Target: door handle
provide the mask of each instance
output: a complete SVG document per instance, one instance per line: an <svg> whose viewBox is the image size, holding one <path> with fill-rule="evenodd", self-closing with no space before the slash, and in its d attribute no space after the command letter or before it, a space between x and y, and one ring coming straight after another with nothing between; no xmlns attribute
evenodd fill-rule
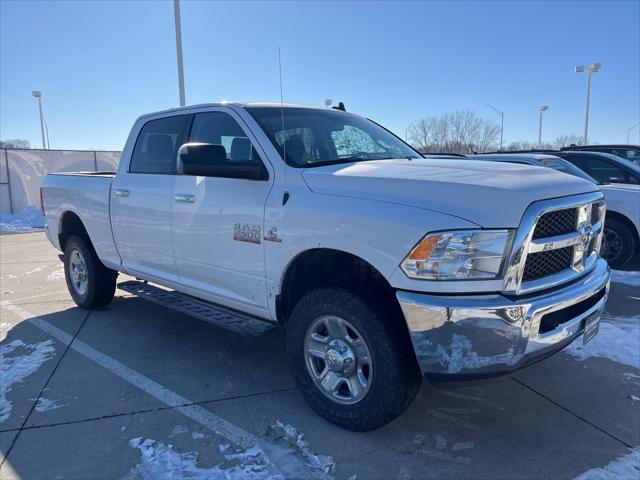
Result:
<svg viewBox="0 0 640 480"><path fill-rule="evenodd" d="M128 191L130 190L118 189L114 189L113 191L114 195L121 197L128 197L130 192Z"/></svg>
<svg viewBox="0 0 640 480"><path fill-rule="evenodd" d="M174 198L176 202L189 203L193 203L195 200L195 195L185 194L176 194Z"/></svg>

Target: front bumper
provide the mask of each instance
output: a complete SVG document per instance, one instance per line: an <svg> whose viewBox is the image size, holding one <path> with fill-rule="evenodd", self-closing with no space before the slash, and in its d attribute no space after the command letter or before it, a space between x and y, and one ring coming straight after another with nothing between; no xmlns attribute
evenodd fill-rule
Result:
<svg viewBox="0 0 640 480"><path fill-rule="evenodd" d="M433 295L401 291L396 294L408 325L412 342L421 370L429 381L454 381L504 375L550 355L566 346L583 333L586 318L601 315L608 295L610 274L608 264L599 258L594 268L584 277L570 285L542 294L508 298L502 295L455 296Z"/></svg>

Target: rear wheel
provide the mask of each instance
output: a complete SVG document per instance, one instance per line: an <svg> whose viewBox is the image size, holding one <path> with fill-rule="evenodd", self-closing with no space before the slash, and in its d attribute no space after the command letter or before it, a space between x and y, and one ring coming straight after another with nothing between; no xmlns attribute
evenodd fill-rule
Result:
<svg viewBox="0 0 640 480"><path fill-rule="evenodd" d="M65 277L69 292L73 300L79 307L87 309L97 308L107 305L114 297L118 272L105 267L99 259L91 246L84 237L72 236L66 241L64 257Z"/></svg>
<svg viewBox="0 0 640 480"><path fill-rule="evenodd" d="M415 398L422 380L406 331L402 330L401 318L394 317L393 309L385 309L371 296L343 288L323 287L310 292L297 303L287 323L287 345L290 367L298 387L305 399L318 414L334 424L351 430L364 431L379 427L391 421L403 412Z"/></svg>
<svg viewBox="0 0 640 480"><path fill-rule="evenodd" d="M631 259L634 251L634 237L632 232L627 225L614 218L606 218L605 223L601 253L602 257L606 260L612 268L620 268L627 264Z"/></svg>

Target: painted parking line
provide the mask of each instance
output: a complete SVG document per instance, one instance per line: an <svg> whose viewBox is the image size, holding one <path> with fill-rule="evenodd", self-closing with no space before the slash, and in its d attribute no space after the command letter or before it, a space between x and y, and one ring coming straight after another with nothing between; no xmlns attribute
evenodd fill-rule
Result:
<svg viewBox="0 0 640 480"><path fill-rule="evenodd" d="M190 400L178 394L123 364L63 331L37 316L8 301L0 302L0 308L11 312L49 335L89 359L168 406L172 407L214 433L223 437L240 447L246 450L250 448L259 448L265 460L267 460L273 474L279 478L283 478L282 474L268 457L261 446L261 440L254 435L201 407Z"/></svg>

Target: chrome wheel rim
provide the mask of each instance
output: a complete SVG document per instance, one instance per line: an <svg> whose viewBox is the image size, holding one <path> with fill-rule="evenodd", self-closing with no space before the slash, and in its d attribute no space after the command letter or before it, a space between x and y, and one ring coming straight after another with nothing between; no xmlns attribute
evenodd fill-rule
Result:
<svg viewBox="0 0 640 480"><path fill-rule="evenodd" d="M614 230L605 228L603 235L602 256L608 261L614 260L618 258L623 248L623 241L620 235Z"/></svg>
<svg viewBox="0 0 640 480"><path fill-rule="evenodd" d="M75 249L70 252L69 267L69 275L72 286L76 293L82 296L85 295L88 289L88 277L86 263L82 254L79 250Z"/></svg>
<svg viewBox="0 0 640 480"><path fill-rule="evenodd" d="M338 403L349 405L354 404L362 400L369 391L373 377L373 367L370 352L363 337L351 323L337 316L322 316L313 321L307 331L304 344L305 360L308 371L316 386L325 396Z"/></svg>

